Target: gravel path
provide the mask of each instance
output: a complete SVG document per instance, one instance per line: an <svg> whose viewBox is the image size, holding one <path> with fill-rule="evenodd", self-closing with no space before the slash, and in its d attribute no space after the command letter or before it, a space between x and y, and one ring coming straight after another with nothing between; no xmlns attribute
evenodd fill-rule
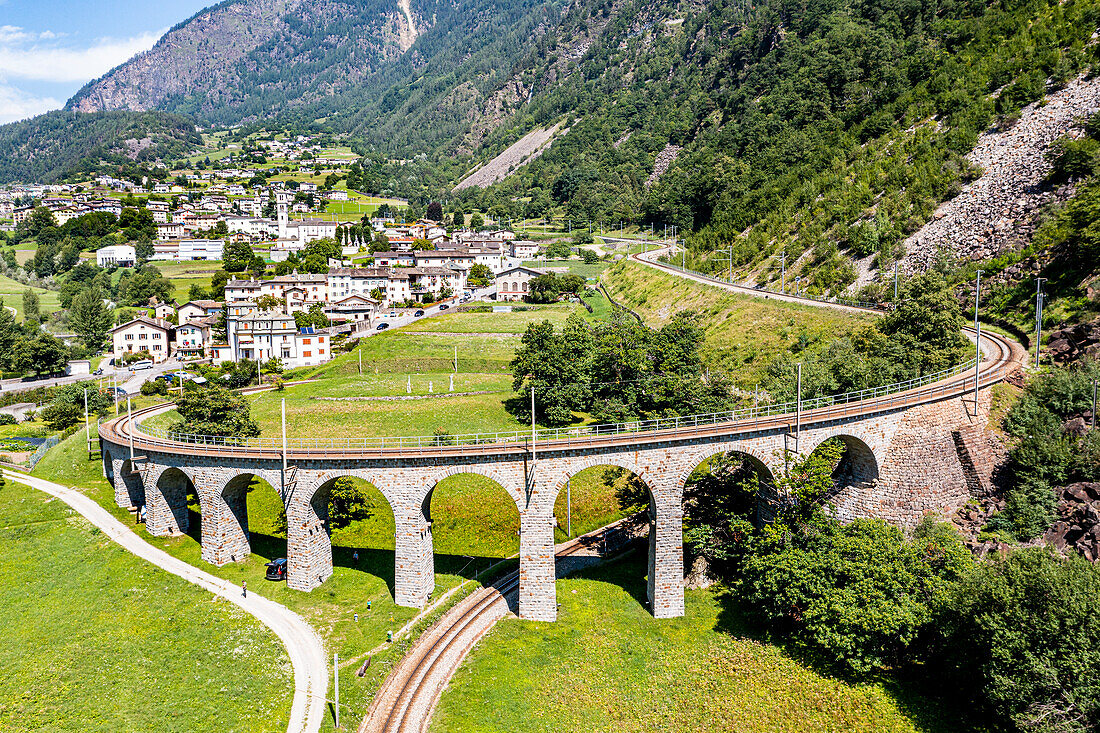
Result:
<svg viewBox="0 0 1100 733"><path fill-rule="evenodd" d="M325 715L328 672L328 662L319 636L300 616L281 605L254 593L243 599L239 587L171 556L146 542L92 499L76 491L54 483L17 473L4 471L5 477L51 495L63 501L99 528L112 540L133 554L163 569L224 598L250 613L273 631L284 643L294 668L295 688L287 733L315 733L319 731Z"/></svg>

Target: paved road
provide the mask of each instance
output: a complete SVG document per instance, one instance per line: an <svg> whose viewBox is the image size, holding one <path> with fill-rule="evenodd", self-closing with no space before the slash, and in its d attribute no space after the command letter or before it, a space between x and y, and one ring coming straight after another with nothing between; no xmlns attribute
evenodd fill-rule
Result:
<svg viewBox="0 0 1100 733"><path fill-rule="evenodd" d="M250 613L276 633L285 645L294 668L295 688L287 733L317 733L325 716L328 673L327 657L319 636L300 616L281 605L256 594L243 598L239 587L173 557L146 542L92 499L76 491L54 483L17 473L4 471L6 478L45 492L65 502L100 529L111 539L133 554L204 589L223 597Z"/></svg>
<svg viewBox="0 0 1100 733"><path fill-rule="evenodd" d="M403 327L424 319L455 311L461 303L458 297L444 302L449 308L441 311L439 305L423 308L425 316L415 317L411 314L417 309L407 310L405 315L391 317L387 316L377 319L374 325L369 330L357 333L356 337L360 338L373 336L385 332L376 330L378 323L389 323L389 330ZM490 294L495 293L495 287L488 287L475 290L471 300L466 302L470 304L487 300ZM383 313L390 313L390 310L383 309Z"/></svg>

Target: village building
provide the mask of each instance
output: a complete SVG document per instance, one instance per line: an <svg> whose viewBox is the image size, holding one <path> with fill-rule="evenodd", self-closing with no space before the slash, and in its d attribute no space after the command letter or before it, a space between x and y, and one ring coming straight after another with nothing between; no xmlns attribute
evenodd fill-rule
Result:
<svg viewBox="0 0 1100 733"><path fill-rule="evenodd" d="M96 260L97 266L104 268L116 267L133 267L136 262L136 250L134 246L130 245L110 245L96 250Z"/></svg>
<svg viewBox="0 0 1100 733"><path fill-rule="evenodd" d="M139 316L134 319L113 329L112 333L112 350L116 361L124 355L145 352L155 362L162 362L168 359L170 352L171 337L173 326L167 321L146 316Z"/></svg>
<svg viewBox="0 0 1100 733"><path fill-rule="evenodd" d="M496 297L497 301L522 301L529 292L529 284L531 280L546 273L542 271L524 266L514 266L503 271L495 277Z"/></svg>

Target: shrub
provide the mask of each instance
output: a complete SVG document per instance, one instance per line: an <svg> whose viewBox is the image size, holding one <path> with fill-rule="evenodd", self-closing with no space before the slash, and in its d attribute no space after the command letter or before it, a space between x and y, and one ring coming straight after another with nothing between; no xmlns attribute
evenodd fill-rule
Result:
<svg viewBox="0 0 1100 733"><path fill-rule="evenodd" d="M4 413L6 414L0 414L0 425L13 425L17 423L16 419L13 415Z"/></svg>
<svg viewBox="0 0 1100 733"><path fill-rule="evenodd" d="M937 671L946 678L947 686L977 704L987 718L1002 724L990 728L1076 733L1100 729L1100 616L1095 611L1096 598L1100 597L1100 568L1079 557L1062 560L1041 547L1017 551L976 568L953 589L937 620L942 633Z"/></svg>
<svg viewBox="0 0 1100 733"><path fill-rule="evenodd" d="M51 404L42 410L41 416L51 430L61 431L83 420L83 410L75 405L68 402L58 401Z"/></svg>
<svg viewBox="0 0 1100 733"><path fill-rule="evenodd" d="M779 630L788 632L796 644L849 671L862 674L900 662L932 616L933 608L949 593L951 582L965 571L972 560L956 534L940 530L906 540L899 529L879 520L860 519L848 525L824 518L812 523L812 531L792 535L790 539L774 536L744 562L744 598L751 611Z"/></svg>

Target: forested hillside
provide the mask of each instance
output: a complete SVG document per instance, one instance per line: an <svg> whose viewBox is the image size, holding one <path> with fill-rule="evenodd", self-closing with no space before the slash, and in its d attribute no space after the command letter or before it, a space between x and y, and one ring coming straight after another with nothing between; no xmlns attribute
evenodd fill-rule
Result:
<svg viewBox="0 0 1100 733"><path fill-rule="evenodd" d="M192 122L179 116L161 113L112 112L89 114L54 111L29 120L0 126L0 184L14 181L31 182L49 182L75 170L91 171L105 164L117 165L174 157L188 152L202 142Z"/></svg>
<svg viewBox="0 0 1100 733"><path fill-rule="evenodd" d="M674 224L688 234L690 265L712 271L732 266L740 276L758 282L775 282L784 255L788 273L809 291L840 291L856 281L858 268L886 268L903 255L902 243L982 170L967 158L983 131L1014 126L1020 110L1094 70L1100 0L939 0L764 0L759 2L631 0L411 0L412 29L397 3L389 0L230 0L174 28L152 49L83 89L69 105L76 109L134 107L186 112L202 123L277 124L344 135L363 157L364 185L424 204L433 199L506 218L543 215L554 208L576 222ZM537 159L493 186L452 191L456 183L529 131L559 123L569 128Z"/></svg>

